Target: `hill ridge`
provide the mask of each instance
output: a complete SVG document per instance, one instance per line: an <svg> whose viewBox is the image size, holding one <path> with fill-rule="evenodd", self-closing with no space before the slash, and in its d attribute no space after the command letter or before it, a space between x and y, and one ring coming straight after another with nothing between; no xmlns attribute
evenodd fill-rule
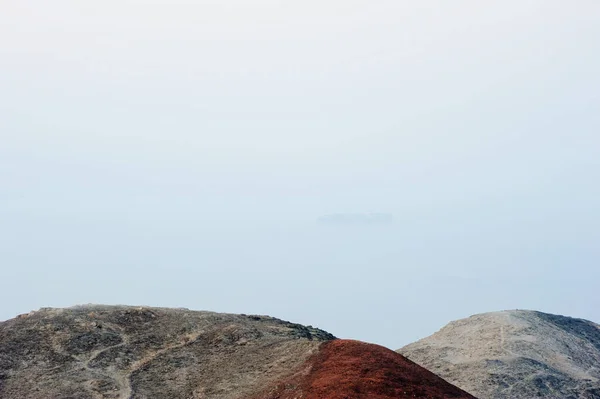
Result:
<svg viewBox="0 0 600 399"><path fill-rule="evenodd" d="M262 315L233 314L140 306L80 305L68 308L43 308L0 323L0 399L17 399L73 398L82 399L141 399L146 398L201 399L321 399L325 397L333 399L390 399L398 397L400 391L414 398L454 398L469 399L473 397L389 349L357 341L340 340L323 330Z"/></svg>

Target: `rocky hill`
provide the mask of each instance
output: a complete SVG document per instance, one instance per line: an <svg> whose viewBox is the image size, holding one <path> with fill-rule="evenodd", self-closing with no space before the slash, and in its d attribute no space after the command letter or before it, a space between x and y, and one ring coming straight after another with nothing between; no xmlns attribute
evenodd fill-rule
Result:
<svg viewBox="0 0 600 399"><path fill-rule="evenodd" d="M96 398L135 399L147 398L192 399L208 398L225 399L323 399L362 398L385 399L402 397L421 398L474 398L395 352L377 346L355 341L339 340L324 331L264 316L234 315L176 309L91 305L64 309L43 309L0 323L0 398L7 399L89 399Z"/></svg>
<svg viewBox="0 0 600 399"><path fill-rule="evenodd" d="M529 399L533 398L560 399L600 399L600 326L590 321L532 311L514 310L475 315L468 318L452 322L433 335L397 350L402 354L450 382L482 399Z"/></svg>

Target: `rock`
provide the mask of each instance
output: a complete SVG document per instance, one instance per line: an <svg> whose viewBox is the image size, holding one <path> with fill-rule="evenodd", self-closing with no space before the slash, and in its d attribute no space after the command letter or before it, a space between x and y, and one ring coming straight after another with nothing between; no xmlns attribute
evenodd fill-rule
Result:
<svg viewBox="0 0 600 399"><path fill-rule="evenodd" d="M482 314L452 322L433 335L401 348L398 352L459 387L483 399L530 399L534 398L561 399L574 398L600 399L600 326L590 321L532 311L514 310Z"/></svg>
<svg viewBox="0 0 600 399"><path fill-rule="evenodd" d="M172 309L90 305L64 309L44 309L4 322L0 324L0 398L169 398L183 398L198 397L199 388L207 398L244 398L270 382L286 376L316 352L323 341L336 338L326 332L268 317L256 317Z"/></svg>
<svg viewBox="0 0 600 399"><path fill-rule="evenodd" d="M400 397L425 398L474 398L396 353L384 348L355 341L338 340L326 331L265 316L224 314L176 309L88 305L65 309L44 309L0 323L0 399L103 398L126 399L158 398L181 399L200 398L223 399L334 399L351 398L388 399Z"/></svg>

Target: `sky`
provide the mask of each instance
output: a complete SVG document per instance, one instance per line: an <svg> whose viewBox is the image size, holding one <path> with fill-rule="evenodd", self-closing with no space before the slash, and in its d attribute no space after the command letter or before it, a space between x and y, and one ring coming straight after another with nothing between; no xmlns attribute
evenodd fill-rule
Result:
<svg viewBox="0 0 600 399"><path fill-rule="evenodd" d="M236 313L265 314L322 328L338 336L377 343L395 349L434 332L450 321L478 313L508 309L532 309L600 321L600 107L600 2L595 0L415 1L279 1L55 0L0 0L0 321L37 308L93 303L163 306ZM319 226L315 221L327 213L393 213L393 226Z"/></svg>

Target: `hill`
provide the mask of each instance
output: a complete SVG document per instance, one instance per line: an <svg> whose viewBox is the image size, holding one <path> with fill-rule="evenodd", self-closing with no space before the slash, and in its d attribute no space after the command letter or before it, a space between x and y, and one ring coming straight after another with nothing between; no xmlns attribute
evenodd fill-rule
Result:
<svg viewBox="0 0 600 399"><path fill-rule="evenodd" d="M424 398L473 398L467 394L398 354L385 348L356 341L339 340L327 332L265 316L224 314L183 309L92 305L61 309L46 308L0 323L0 399L46 398L81 399L105 398L124 399L158 398L275 399L369 398L384 399L401 397Z"/></svg>
<svg viewBox="0 0 600 399"><path fill-rule="evenodd" d="M540 398L573 399L577 398L600 399L600 326L590 321L534 311L513 310L475 315L468 318L452 322L433 335L401 348L398 352L454 384L482 399L523 399Z"/></svg>

